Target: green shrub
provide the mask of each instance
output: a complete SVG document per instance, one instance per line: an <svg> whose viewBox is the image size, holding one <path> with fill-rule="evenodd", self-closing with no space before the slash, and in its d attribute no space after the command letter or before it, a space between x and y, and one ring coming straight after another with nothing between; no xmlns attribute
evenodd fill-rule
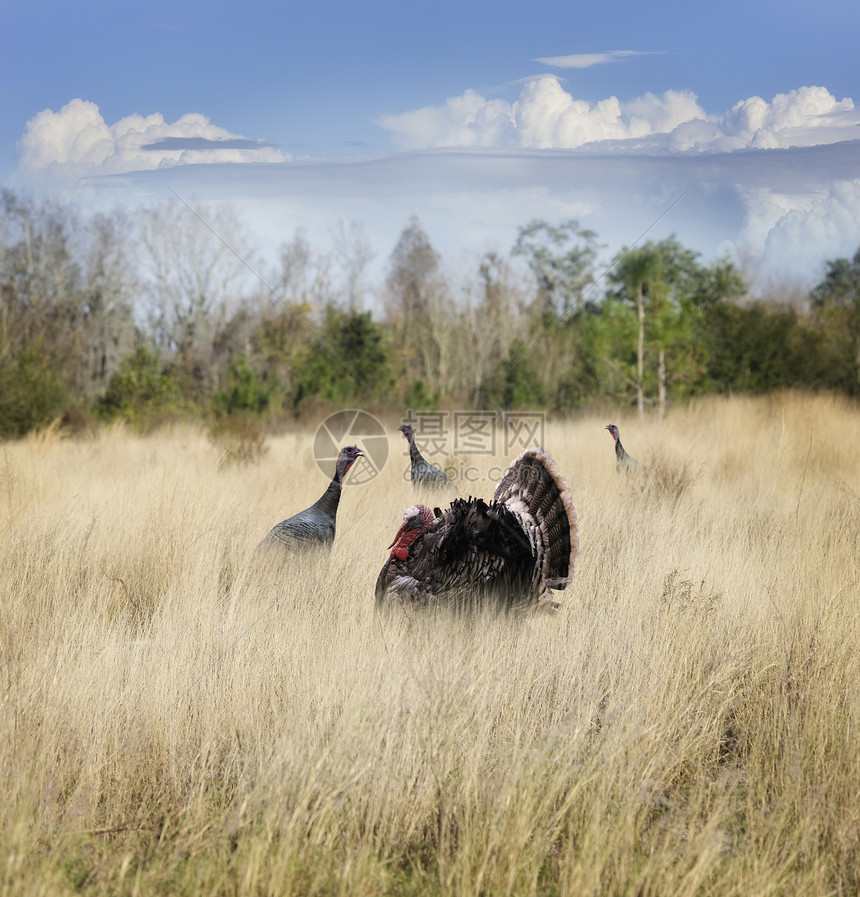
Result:
<svg viewBox="0 0 860 897"><path fill-rule="evenodd" d="M437 408L440 400L440 396L438 391L432 392L428 387L425 380L422 377L413 381L406 393L404 399L404 407L411 409L424 410L433 410Z"/></svg>
<svg viewBox="0 0 860 897"><path fill-rule="evenodd" d="M124 419L140 431L148 431L177 411L180 394L173 375L169 369L163 368L159 356L145 346L139 346L131 356L123 361L118 372L112 376L105 394L97 404L97 413L105 420Z"/></svg>
<svg viewBox="0 0 860 897"><path fill-rule="evenodd" d="M212 404L216 416L228 416L238 414L262 415L271 407L282 390L281 384L275 379L268 380L260 377L253 371L244 357L239 357L230 363L227 370L225 387L214 394Z"/></svg>
<svg viewBox="0 0 860 897"><path fill-rule="evenodd" d="M262 417L272 408L283 387L276 378L268 380L260 377L253 371L244 357L239 357L229 364L226 375L226 386L213 395L212 406L214 415L209 427L210 440L222 451L222 463L258 461L266 452L266 432Z"/></svg>
<svg viewBox="0 0 860 897"><path fill-rule="evenodd" d="M50 368L44 354L38 345L30 345L23 350L13 362L0 365L0 437L20 437L39 425L45 424L60 413L66 400L67 389Z"/></svg>

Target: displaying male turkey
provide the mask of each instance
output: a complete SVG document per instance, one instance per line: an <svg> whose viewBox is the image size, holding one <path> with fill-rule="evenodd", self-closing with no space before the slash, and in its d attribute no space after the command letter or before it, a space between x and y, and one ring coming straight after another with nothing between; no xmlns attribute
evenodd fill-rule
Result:
<svg viewBox="0 0 860 897"><path fill-rule="evenodd" d="M409 424L403 424L398 428L403 434L409 445L411 468L411 479L414 485L436 489L455 489L452 479L441 470L424 459L416 445L413 429Z"/></svg>
<svg viewBox="0 0 860 897"><path fill-rule="evenodd" d="M631 472L640 468L641 464L628 454L621 443L619 430L616 425L610 424L605 427L613 437L615 441L616 470L620 472Z"/></svg>
<svg viewBox="0 0 860 897"><path fill-rule="evenodd" d="M489 504L481 499L456 499L444 513L419 504L408 508L377 580L375 593L377 606L392 603L424 605L444 603L461 609L491 602L507 609L549 602L549 589L565 590L572 580L574 560L578 552L576 517L570 494L549 454L536 446L519 455L504 474Z"/></svg>
<svg viewBox="0 0 860 897"><path fill-rule="evenodd" d="M334 541L336 526L336 517L344 478L351 467L363 453L357 446L351 445L341 449L338 456L333 477L328 487L321 497L311 506L274 526L258 546L258 550L303 551L315 549L330 549Z"/></svg>

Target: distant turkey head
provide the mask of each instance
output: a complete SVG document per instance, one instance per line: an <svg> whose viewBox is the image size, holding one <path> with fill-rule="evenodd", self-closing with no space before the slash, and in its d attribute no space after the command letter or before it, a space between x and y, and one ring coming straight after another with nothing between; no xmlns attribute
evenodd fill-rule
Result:
<svg viewBox="0 0 860 897"><path fill-rule="evenodd" d="M611 424L604 427L609 431L613 438L616 443L619 439L619 431L617 425Z"/></svg>
<svg viewBox="0 0 860 897"><path fill-rule="evenodd" d="M436 520L433 511L425 505L415 505L408 508L404 514L403 522L393 541L388 547L392 549L390 557L403 561L408 557L410 548L417 538L432 528Z"/></svg>
<svg viewBox="0 0 860 897"><path fill-rule="evenodd" d="M342 448L339 454L336 465L336 471L341 482L351 467L355 462L364 453L356 446L352 445Z"/></svg>
<svg viewBox="0 0 860 897"><path fill-rule="evenodd" d="M403 434L407 441L412 445L414 438L413 428L407 424L403 424L398 428Z"/></svg>

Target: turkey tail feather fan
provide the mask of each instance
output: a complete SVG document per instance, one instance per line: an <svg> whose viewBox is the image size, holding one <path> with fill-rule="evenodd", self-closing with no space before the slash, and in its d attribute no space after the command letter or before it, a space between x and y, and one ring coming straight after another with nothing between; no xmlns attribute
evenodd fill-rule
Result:
<svg viewBox="0 0 860 897"><path fill-rule="evenodd" d="M423 505L412 505L404 514L403 523L390 547L391 554L380 572L376 587L376 604L397 603L428 604L444 603L456 606L475 606L491 600L507 608L540 604L549 600L549 589L566 589L572 581L574 559L578 552L576 517L570 494L549 453L535 446L518 456L503 475L489 504L481 498L456 499L446 511L435 513Z"/></svg>

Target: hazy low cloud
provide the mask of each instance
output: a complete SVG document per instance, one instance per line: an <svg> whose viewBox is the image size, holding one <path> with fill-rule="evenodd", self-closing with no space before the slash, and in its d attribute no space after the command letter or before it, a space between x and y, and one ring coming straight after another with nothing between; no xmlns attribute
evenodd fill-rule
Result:
<svg viewBox="0 0 860 897"><path fill-rule="evenodd" d="M597 65L609 63L632 56L649 55L640 51L620 50L596 53L567 55L537 58L533 61L553 67L561 68L584 69Z"/></svg>
<svg viewBox="0 0 860 897"><path fill-rule="evenodd" d="M100 179L101 197L109 205L118 195L171 196L161 180L182 196L234 203L268 255L301 228L315 245L324 245L340 219L362 222L371 241L377 261L383 265L411 214L418 215L436 247L450 263L488 251L509 251L520 227L535 217L553 221L575 218L599 235L605 261L622 246L676 234L684 245L701 253L706 263L726 253L751 264L760 276L796 277L812 285L822 276L824 260L852 256L860 243L860 141L800 148L709 153L659 154L596 153L573 150L424 150L363 159L303 160L286 165L180 166L168 172Z"/></svg>
<svg viewBox="0 0 860 897"><path fill-rule="evenodd" d="M693 92L669 90L659 96L651 93L623 102L613 96L594 103L574 98L553 75L528 80L515 102L485 98L471 89L443 104L380 118L379 124L390 132L401 147L411 149L462 146L494 148L577 148L590 144L607 144L605 150L636 152L724 152L746 148L772 148L813 145L857 138L860 114L849 97L838 101L823 87L804 87L776 96L769 102L757 96L740 101L721 115L706 114Z"/></svg>
<svg viewBox="0 0 860 897"><path fill-rule="evenodd" d="M57 112L46 109L31 118L17 145L20 169L27 174L45 176L59 180L71 180L96 174L114 174L180 165L219 162L278 162L290 158L268 144L254 142L214 125L203 115L188 113L170 124L159 114L128 116L111 125L105 122L96 103L74 98Z"/></svg>

